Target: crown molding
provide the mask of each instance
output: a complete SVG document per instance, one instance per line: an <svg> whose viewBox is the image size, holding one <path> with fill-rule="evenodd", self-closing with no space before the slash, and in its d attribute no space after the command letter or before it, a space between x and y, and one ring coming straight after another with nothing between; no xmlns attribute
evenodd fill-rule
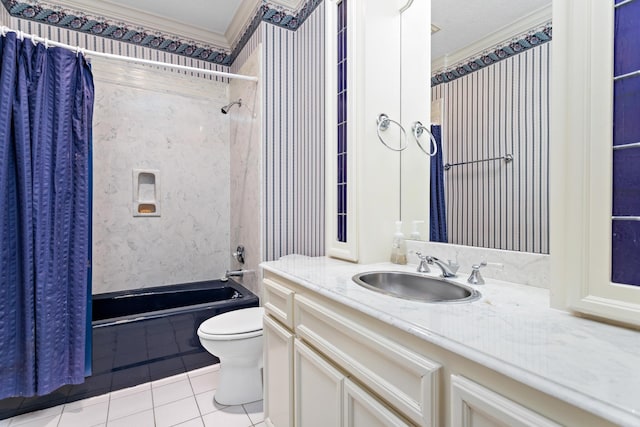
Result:
<svg viewBox="0 0 640 427"><path fill-rule="evenodd" d="M515 37L520 36L524 33L542 25L549 23L552 19L552 6L548 5L533 12L496 31L477 41L453 53L432 59L431 68L433 74L455 65L474 56L479 55L489 49L493 49L499 44L508 42Z"/></svg>
<svg viewBox="0 0 640 427"><path fill-rule="evenodd" d="M123 22L133 26L156 30L162 33L169 33L183 39L213 46L227 51L231 50L231 43L222 35L169 19L134 8L114 3L108 0L56 0L55 3L46 1L39 1L38 4L52 9L59 8L84 12L89 11L93 14L110 20Z"/></svg>
<svg viewBox="0 0 640 427"><path fill-rule="evenodd" d="M299 9L302 5L304 1L305 0L269 0L269 2L273 5L282 7L286 9L291 12L295 12L297 13Z"/></svg>
<svg viewBox="0 0 640 427"><path fill-rule="evenodd" d="M225 35L226 40L228 41L230 46L235 46L251 22L262 2L261 0L243 0L234 17L229 25Z"/></svg>

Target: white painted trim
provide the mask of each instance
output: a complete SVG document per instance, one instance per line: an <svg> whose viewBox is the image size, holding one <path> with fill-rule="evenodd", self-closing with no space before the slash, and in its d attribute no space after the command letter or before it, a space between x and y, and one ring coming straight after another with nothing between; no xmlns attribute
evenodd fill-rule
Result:
<svg viewBox="0 0 640 427"><path fill-rule="evenodd" d="M325 115L325 131L326 157L325 164L326 174L325 178L326 206L326 252L328 256L358 262L358 248L356 224L357 212L357 204L353 193L356 189L356 157L355 130L353 125L348 127L347 183L348 187L347 201L347 242L338 242L337 237L337 191L336 187L337 167L337 132L336 128L337 118L337 69L335 59L337 55L337 42L336 37L338 1L332 0L326 2L325 9ZM354 32L354 2L349 2L347 15L349 20L348 29L348 77L349 99L355 99L354 69L356 66L353 53L355 47ZM353 102L348 102L348 117L355 117L353 110Z"/></svg>
<svg viewBox="0 0 640 427"><path fill-rule="evenodd" d="M224 35L229 46L235 46L244 33L261 4L261 0L243 0L227 29Z"/></svg>
<svg viewBox="0 0 640 427"><path fill-rule="evenodd" d="M552 6L548 5L539 9L469 45L457 51L438 58L432 59L431 66L432 74L439 72L464 60L480 54L487 49L492 48L499 44L507 41L549 21L552 19Z"/></svg>
<svg viewBox="0 0 640 427"><path fill-rule="evenodd" d="M640 287L620 285L611 282L611 182L613 87L613 3L599 0L567 0L554 3L554 38L553 77L552 121L551 176L552 182L563 184L551 187L551 250L552 305L633 325L640 325Z"/></svg>
<svg viewBox="0 0 640 427"><path fill-rule="evenodd" d="M94 0L57 0L54 4L50 3L52 7L58 8L60 7L91 14L97 16L102 16L114 21L128 23L132 28L143 27L147 29L154 29L160 32L174 35L180 40L192 40L201 44L214 46L227 51L231 48L229 41L222 35L157 15L107 0L96 1ZM45 2L40 2L43 4L49 4Z"/></svg>
<svg viewBox="0 0 640 427"><path fill-rule="evenodd" d="M273 5L280 6L286 9L290 12L297 12L304 2L304 0L269 0L269 3Z"/></svg>

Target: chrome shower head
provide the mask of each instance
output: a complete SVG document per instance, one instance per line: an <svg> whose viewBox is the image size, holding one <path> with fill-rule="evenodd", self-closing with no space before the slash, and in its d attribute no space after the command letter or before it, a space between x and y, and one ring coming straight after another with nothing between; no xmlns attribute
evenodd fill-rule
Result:
<svg viewBox="0 0 640 427"><path fill-rule="evenodd" d="M235 101L221 108L221 112L224 114L227 114L231 107L237 103L240 108L242 105L242 99L238 99L238 101Z"/></svg>

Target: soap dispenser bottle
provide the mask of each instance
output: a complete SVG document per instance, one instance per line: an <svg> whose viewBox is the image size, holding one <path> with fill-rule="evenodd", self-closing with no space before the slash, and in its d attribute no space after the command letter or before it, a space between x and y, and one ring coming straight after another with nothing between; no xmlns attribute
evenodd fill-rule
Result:
<svg viewBox="0 0 640 427"><path fill-rule="evenodd" d="M390 261L393 263L403 265L407 264L407 252L405 238L403 233L401 229L402 225L402 221L396 221L396 232L395 232L392 245Z"/></svg>
<svg viewBox="0 0 640 427"><path fill-rule="evenodd" d="M420 225L425 223L425 221L423 220L415 220L411 223L413 224L413 229L411 233L409 238L412 240L422 240L419 228Z"/></svg>

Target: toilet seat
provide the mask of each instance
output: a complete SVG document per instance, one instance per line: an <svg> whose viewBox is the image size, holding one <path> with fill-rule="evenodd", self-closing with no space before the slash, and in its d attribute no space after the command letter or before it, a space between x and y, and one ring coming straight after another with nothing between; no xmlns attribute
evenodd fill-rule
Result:
<svg viewBox="0 0 640 427"><path fill-rule="evenodd" d="M213 317L203 322L198 329L198 336L206 339L217 340L233 340L250 338L262 335L264 309L261 307L252 307L233 311L221 314Z"/></svg>

